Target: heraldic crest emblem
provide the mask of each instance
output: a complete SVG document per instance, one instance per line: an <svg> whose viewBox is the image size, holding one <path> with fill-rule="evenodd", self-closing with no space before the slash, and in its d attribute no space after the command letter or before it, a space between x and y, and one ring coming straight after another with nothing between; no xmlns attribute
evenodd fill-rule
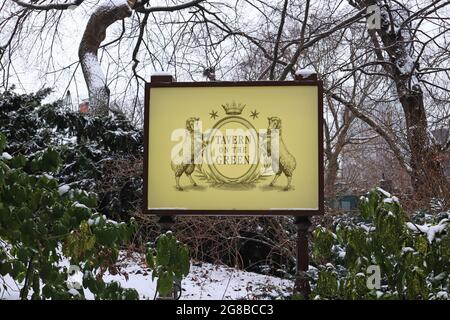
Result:
<svg viewBox="0 0 450 320"><path fill-rule="evenodd" d="M233 102L220 105L224 112L224 116L220 117L218 111L213 110L209 113L210 119L215 120L219 118L212 127L203 132L202 123L200 117L191 117L186 120L185 131L185 138L182 144L172 156L171 166L175 176L176 188L182 192L183 188L180 183L180 177L187 176L191 186L190 190L204 190L205 188L199 188L199 184L215 188L225 188L231 190L244 190L256 187L257 184L262 184L267 188L274 187L279 177L284 174L288 181L282 190L289 191L292 187L291 182L296 166L296 159L288 150L283 140L282 133L281 119L274 116L267 118L268 122L266 127L257 129L252 122L259 118L259 114L256 110L244 113L247 105Z"/></svg>

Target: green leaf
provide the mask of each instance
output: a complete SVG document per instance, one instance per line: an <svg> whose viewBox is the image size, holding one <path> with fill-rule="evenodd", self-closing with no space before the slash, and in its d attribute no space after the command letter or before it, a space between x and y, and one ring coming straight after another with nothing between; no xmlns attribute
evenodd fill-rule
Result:
<svg viewBox="0 0 450 320"><path fill-rule="evenodd" d="M27 159L22 155L17 155L10 160L10 164L11 168L22 168L26 165L27 161Z"/></svg>
<svg viewBox="0 0 450 320"><path fill-rule="evenodd" d="M6 138L1 132L0 135L0 152L1 154L6 146Z"/></svg>
<svg viewBox="0 0 450 320"><path fill-rule="evenodd" d="M164 272L159 276L157 284L158 290L161 296L165 297L170 296L171 293L173 288L173 275L166 271L167 272Z"/></svg>
<svg viewBox="0 0 450 320"><path fill-rule="evenodd" d="M54 150L49 148L44 153L41 160L41 170L45 171L52 172L57 170L61 162L61 159L58 153Z"/></svg>

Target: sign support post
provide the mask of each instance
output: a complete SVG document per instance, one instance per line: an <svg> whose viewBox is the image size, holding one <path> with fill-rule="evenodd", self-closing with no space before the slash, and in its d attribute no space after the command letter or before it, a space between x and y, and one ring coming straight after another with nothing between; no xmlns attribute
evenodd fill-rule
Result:
<svg viewBox="0 0 450 320"><path fill-rule="evenodd" d="M173 216L169 216L165 215L166 216L159 216L158 225L160 226L161 232L161 233L165 233L168 231L173 231L173 227L175 223L175 219Z"/></svg>
<svg viewBox="0 0 450 320"><path fill-rule="evenodd" d="M295 283L294 292L299 293L304 299L308 299L310 292L310 286L308 277L306 273L308 270L309 264L308 241L308 232L311 225L310 219L307 217L296 217L294 222L296 226L297 230L297 256L296 265L297 263L296 272L296 279Z"/></svg>
<svg viewBox="0 0 450 320"><path fill-rule="evenodd" d="M295 223L297 231L297 240L296 247L297 245L296 275L296 279L294 288L294 292L300 294L304 299L308 299L311 292L310 284L307 273L309 266L309 240L308 242L309 229L311 225L310 217L295 217ZM318 77L316 73L306 74L299 74L301 73L295 75L295 80L297 81L308 80L317 81ZM318 178L323 180L323 174ZM322 152L321 155L323 157Z"/></svg>

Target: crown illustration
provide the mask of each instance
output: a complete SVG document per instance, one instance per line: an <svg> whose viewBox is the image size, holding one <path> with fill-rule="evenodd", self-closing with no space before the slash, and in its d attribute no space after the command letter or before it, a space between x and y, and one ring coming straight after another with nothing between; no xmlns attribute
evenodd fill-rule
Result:
<svg viewBox="0 0 450 320"><path fill-rule="evenodd" d="M237 115L241 114L246 105L239 103L237 103L233 101L231 104L227 103L224 105L222 105L222 106L225 111L227 115Z"/></svg>

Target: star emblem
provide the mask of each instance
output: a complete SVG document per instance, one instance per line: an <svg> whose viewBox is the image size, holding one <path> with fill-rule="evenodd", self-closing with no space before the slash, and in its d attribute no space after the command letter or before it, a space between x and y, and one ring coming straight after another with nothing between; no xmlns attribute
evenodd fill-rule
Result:
<svg viewBox="0 0 450 320"><path fill-rule="evenodd" d="M258 112L255 110L251 112L250 117L251 117L255 120L257 117L258 119L259 112Z"/></svg>
<svg viewBox="0 0 450 320"><path fill-rule="evenodd" d="M216 117L218 117L218 112L214 110L213 110L209 113L210 117L211 118L215 120Z"/></svg>

